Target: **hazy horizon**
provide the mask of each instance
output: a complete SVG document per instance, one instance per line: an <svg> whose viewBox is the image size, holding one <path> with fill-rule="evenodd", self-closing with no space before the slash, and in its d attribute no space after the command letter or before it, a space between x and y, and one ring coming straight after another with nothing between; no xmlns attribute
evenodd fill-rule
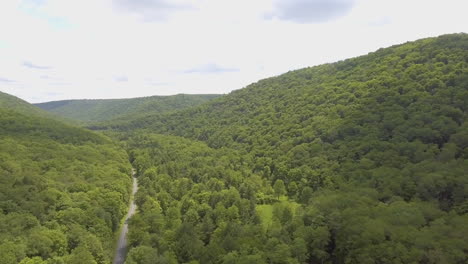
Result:
<svg viewBox="0 0 468 264"><path fill-rule="evenodd" d="M36 102L30 104L39 104L52 102L63 101L73 101L92 100L117 100L134 99L152 97L167 97L181 95L227 95L225 94L199 94L191 93L193 94L187 93L177 93L179 94L161 95L152 95L144 96L132 97L112 98L84 98L68 99L54 100L52 101ZM23 100L28 101L22 98L20 98Z"/></svg>

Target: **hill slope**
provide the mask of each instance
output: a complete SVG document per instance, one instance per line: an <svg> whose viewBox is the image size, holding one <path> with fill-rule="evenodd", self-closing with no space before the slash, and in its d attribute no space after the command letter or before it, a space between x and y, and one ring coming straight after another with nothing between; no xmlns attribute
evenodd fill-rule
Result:
<svg viewBox="0 0 468 264"><path fill-rule="evenodd" d="M133 118L144 115L149 112L156 112L161 113L186 108L200 104L217 97L221 95L190 95L181 94L172 96L155 96L138 98L124 99L83 100L70 100L49 102L36 104L40 108L64 117L85 122L107 121L108 120L123 118Z"/></svg>
<svg viewBox="0 0 468 264"><path fill-rule="evenodd" d="M148 116L144 118L100 127L130 132L133 164L139 169L142 187L137 200L143 209L130 225L136 232L132 234L130 257L136 264L144 252L162 260L175 259L181 263L196 261L203 263L467 263L468 242L464 239L468 234L468 122L468 34L454 34L426 39L382 49L361 57L291 72L264 80L200 106L168 114ZM189 143L185 138L153 136L149 133L160 133L180 136L205 143ZM134 135L134 129L141 129L141 135Z"/></svg>
<svg viewBox="0 0 468 264"><path fill-rule="evenodd" d="M439 105L431 108L438 115L449 115L454 122L460 124L464 116L468 102L466 93L467 71L466 66L468 45L466 33L427 39L383 49L368 55L339 62L290 72L277 77L266 79L203 105L174 113L137 118L128 123L114 124L110 123L104 127L128 130L138 127L150 129L157 132L167 133L207 141L214 147L230 145L252 145L251 140L265 134L275 136L264 148L277 148L276 143L298 145L294 138L307 132L315 133L307 137L306 141L317 137L326 142L334 141L339 137L349 136L350 131L343 131L343 127L352 122L361 127L365 123L380 125L388 119L394 118L393 125L386 129L393 131L399 126L408 125L409 118L423 118L412 116L411 112L431 110L427 104L431 103ZM364 114L376 120L359 120L358 114ZM425 120L418 120L413 126L425 126ZM438 139L441 143L445 140L441 134ZM384 116L394 111L394 117Z"/></svg>
<svg viewBox="0 0 468 264"><path fill-rule="evenodd" d="M27 102L19 98L12 95L6 93L0 92L0 107L4 109L8 109L13 110L19 113L30 115L45 117L56 119L60 117L54 115L35 106L30 104Z"/></svg>
<svg viewBox="0 0 468 264"><path fill-rule="evenodd" d="M107 138L90 131L34 114L41 110L13 96L0 94L0 255L1 263L9 264L22 263L109 263L112 254L114 235L125 212L130 193L130 166L126 152L116 146Z"/></svg>

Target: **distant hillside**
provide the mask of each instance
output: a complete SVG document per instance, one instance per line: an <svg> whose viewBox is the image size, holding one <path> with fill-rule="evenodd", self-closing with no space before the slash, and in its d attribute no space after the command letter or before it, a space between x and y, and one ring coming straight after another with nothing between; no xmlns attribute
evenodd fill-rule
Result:
<svg viewBox="0 0 468 264"><path fill-rule="evenodd" d="M138 264L143 251L155 258L176 258L179 263L455 263L467 263L468 259L468 90L468 34L455 34L421 40L378 50L365 56L290 72L277 77L269 78L202 105L168 114L158 115L101 126L134 134L136 128L142 133L132 139L136 149L130 155L141 176L141 191L137 200L143 209L130 224L131 249L128 257ZM149 133L169 134L186 138L155 135ZM187 138L205 143L187 143Z"/></svg>
<svg viewBox="0 0 468 264"><path fill-rule="evenodd" d="M192 95L181 94L172 96L156 96L136 98L126 99L81 100L70 100L41 103L35 105L45 110L67 118L84 122L91 122L106 121L114 119L118 119L135 118L143 116L150 112L157 113L163 113L195 106L220 96L221 95Z"/></svg>
<svg viewBox="0 0 468 264"><path fill-rule="evenodd" d="M2 93L0 97L0 262L5 264L28 263L110 263L114 244L114 234L119 228L120 221L125 213L130 194L130 166L126 152L112 143L110 139L85 129L75 127L47 117L37 108L13 96Z"/></svg>
<svg viewBox="0 0 468 264"><path fill-rule="evenodd" d="M25 101L19 98L12 95L6 93L0 92L0 108L13 110L19 113L30 115L36 115L46 117L51 117L53 116L49 113L37 107L32 105Z"/></svg>

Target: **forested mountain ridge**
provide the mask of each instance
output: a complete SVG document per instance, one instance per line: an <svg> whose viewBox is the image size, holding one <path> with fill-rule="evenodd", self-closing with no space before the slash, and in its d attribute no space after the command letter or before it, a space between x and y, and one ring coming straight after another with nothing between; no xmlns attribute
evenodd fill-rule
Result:
<svg viewBox="0 0 468 264"><path fill-rule="evenodd" d="M0 92L0 134L2 137L7 136L13 136L17 137L21 136L32 137L37 136L60 141L63 143L76 143L84 141L88 141L98 143L110 142L110 140L102 136L85 129L68 124L66 124L59 120L60 118L14 96Z"/></svg>
<svg viewBox="0 0 468 264"><path fill-rule="evenodd" d="M131 119L144 116L149 112L163 113L198 105L222 95L199 95L179 94L172 96L154 96L137 98L123 99L104 99L82 100L69 100L48 102L35 104L37 106L45 110L67 118L84 122L90 122L105 121L117 119Z"/></svg>
<svg viewBox="0 0 468 264"><path fill-rule="evenodd" d="M44 110L40 109L40 108L30 104L27 102L19 98L14 96L0 91L0 107L4 109L8 109L13 110L19 113L32 116L37 116L49 118L59 120L63 120L58 116L54 115L54 114Z"/></svg>
<svg viewBox="0 0 468 264"><path fill-rule="evenodd" d="M126 152L106 137L85 129L76 127L35 114L39 109L13 96L2 94L0 105L0 263L7 264L97 263L109 263L112 256L116 231L125 212L130 193L131 178L130 173L130 166Z"/></svg>
<svg viewBox="0 0 468 264"><path fill-rule="evenodd" d="M136 199L141 211L130 221L131 248L127 263L254 263L466 263L468 259L468 189L468 125L467 121L468 91L468 34L453 34L420 40L382 49L365 56L291 72L261 81L200 106L168 114L148 116L142 119L99 126L125 132L121 137L128 141L132 162L138 170L141 187ZM185 137L162 136L151 133L160 133Z"/></svg>
<svg viewBox="0 0 468 264"><path fill-rule="evenodd" d="M344 122L351 123L354 112L371 110L375 113L386 113L390 106L403 110L410 110L416 106L426 105L436 98L452 100L434 103L453 105L458 124L468 104L465 86L467 76L466 72L467 50L467 34L454 34L417 41L379 50L368 55L343 61L290 72L280 76L266 79L200 106L168 114L136 119L126 124L106 124L105 128L114 128L118 130L131 130L135 128L147 128L157 132L173 134L209 142L210 146L250 145L243 139L250 134L271 134L271 128L277 137L270 140L270 146L275 147L279 137L290 139L304 134L304 130L317 130L311 125L320 126L326 118L333 119L332 123L319 127L320 139L327 141L335 139L333 133L345 133L342 129ZM376 109L376 107L387 107L387 109ZM283 144L292 142L283 140Z"/></svg>

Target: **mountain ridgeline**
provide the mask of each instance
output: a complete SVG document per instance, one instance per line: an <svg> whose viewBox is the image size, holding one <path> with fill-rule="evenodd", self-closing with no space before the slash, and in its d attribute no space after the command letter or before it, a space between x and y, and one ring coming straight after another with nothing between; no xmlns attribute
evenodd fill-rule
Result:
<svg viewBox="0 0 468 264"><path fill-rule="evenodd" d="M0 91L0 107L4 110L13 110L18 113L31 116L38 116L46 118L64 121L69 121L62 118L47 111L34 106L23 100L17 97L4 93Z"/></svg>
<svg viewBox="0 0 468 264"><path fill-rule="evenodd" d="M56 101L36 104L35 105L45 110L56 114L63 117L86 123L119 119L127 120L146 116L147 112L158 113L163 113L186 108L198 105L221 95L199 95L179 94L172 96L156 96L136 98L126 99L117 99L73 100Z"/></svg>
<svg viewBox="0 0 468 264"><path fill-rule="evenodd" d="M468 184L468 34L454 34L420 40L379 50L364 56L295 71L264 80L199 106L167 114L155 114L123 122L109 123L92 127L124 132L120 137L129 141L131 161L138 170L141 187L136 200L141 211L130 221L131 249L126 263L232 263L467 263L468 250Z"/></svg>
<svg viewBox="0 0 468 264"><path fill-rule="evenodd" d="M115 234L125 213L130 194L130 166L126 152L108 138L85 129L72 126L47 117L47 113L15 97L1 93L0 98L0 263L4 264L95 263L108 263L112 258Z"/></svg>

